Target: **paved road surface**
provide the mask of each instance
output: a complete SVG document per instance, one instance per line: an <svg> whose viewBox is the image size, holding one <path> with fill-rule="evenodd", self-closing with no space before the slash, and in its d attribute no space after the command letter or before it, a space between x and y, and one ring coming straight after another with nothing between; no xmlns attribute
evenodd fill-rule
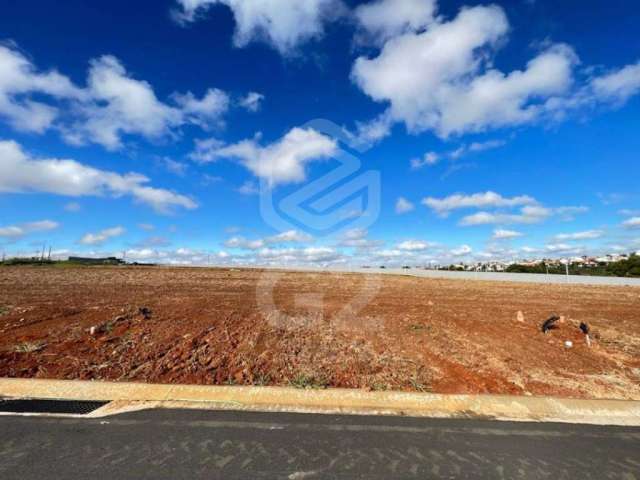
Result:
<svg viewBox="0 0 640 480"><path fill-rule="evenodd" d="M640 478L640 429L549 424L532 424L461 420L437 420L402 418L158 410L121 415L105 419L74 419L22 417L0 417L0 478L25 480L50 478L61 479L233 479L367 479L458 478L516 479L520 478L579 479Z"/></svg>

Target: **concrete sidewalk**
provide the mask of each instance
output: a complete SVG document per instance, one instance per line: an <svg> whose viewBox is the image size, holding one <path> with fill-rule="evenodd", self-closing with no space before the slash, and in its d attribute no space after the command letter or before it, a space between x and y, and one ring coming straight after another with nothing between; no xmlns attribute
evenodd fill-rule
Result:
<svg viewBox="0 0 640 480"><path fill-rule="evenodd" d="M584 400L538 397L487 395L445 395L425 393L390 392L376 392L343 389L309 390L281 387L257 387L170 385L51 380L9 379L0 379L0 397L81 400L105 400L114 402L94 412L90 416L103 416L117 412L151 408L194 408L220 410L376 415L400 415L439 418L472 418L517 421L535 421L630 426L640 426L640 401Z"/></svg>

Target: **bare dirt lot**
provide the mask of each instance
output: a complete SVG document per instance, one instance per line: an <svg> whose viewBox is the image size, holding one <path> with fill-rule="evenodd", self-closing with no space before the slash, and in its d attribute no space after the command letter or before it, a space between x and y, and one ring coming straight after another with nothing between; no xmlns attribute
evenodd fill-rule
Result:
<svg viewBox="0 0 640 480"><path fill-rule="evenodd" d="M640 399L640 288L630 287L562 286L431 279L385 275L303 273L252 270L143 267L67 268L43 267L4 267L0 269L0 376L172 383L282 385L408 390L447 393L497 393L595 398ZM554 313L563 316L556 329L543 335L540 325ZM594 346L587 347L579 322L589 323Z"/></svg>

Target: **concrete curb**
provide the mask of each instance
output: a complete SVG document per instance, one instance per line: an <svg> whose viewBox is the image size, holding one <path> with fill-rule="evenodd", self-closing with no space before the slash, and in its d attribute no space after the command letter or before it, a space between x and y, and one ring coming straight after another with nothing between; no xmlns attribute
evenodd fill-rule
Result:
<svg viewBox="0 0 640 480"><path fill-rule="evenodd" d="M115 402L95 412L94 417L147 408L196 408L232 410L383 415L402 415L441 418L480 418L511 421L535 421L632 426L640 426L640 401L600 400L584 400L538 397L526 397L491 395L447 395L423 393L388 392L373 392L343 389L305 390L283 387L253 387L177 385L22 379L0 379L0 397L85 400L107 400Z"/></svg>

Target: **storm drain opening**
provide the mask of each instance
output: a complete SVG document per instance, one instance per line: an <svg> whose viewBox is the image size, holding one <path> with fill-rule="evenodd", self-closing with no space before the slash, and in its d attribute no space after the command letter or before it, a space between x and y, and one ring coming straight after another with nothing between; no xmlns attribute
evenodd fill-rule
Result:
<svg viewBox="0 0 640 480"><path fill-rule="evenodd" d="M108 401L83 401L61 400L35 399L18 399L12 400L10 399L0 400L0 413L38 413L67 414L86 415L109 403Z"/></svg>

